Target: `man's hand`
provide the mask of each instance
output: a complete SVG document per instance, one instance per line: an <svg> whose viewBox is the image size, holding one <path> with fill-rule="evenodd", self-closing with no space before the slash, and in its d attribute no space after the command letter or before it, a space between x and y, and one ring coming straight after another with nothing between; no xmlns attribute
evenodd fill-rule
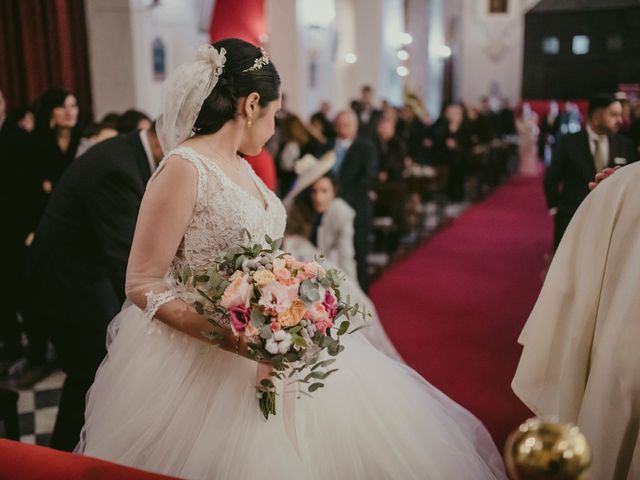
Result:
<svg viewBox="0 0 640 480"><path fill-rule="evenodd" d="M616 172L622 166L617 166L612 168L606 168L602 171L596 174L594 181L589 182L588 186L590 190L594 190L597 185L610 176Z"/></svg>

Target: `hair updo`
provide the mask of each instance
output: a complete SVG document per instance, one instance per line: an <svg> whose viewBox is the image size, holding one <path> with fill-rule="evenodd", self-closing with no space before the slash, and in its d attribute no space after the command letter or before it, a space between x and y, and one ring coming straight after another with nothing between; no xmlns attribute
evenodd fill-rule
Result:
<svg viewBox="0 0 640 480"><path fill-rule="evenodd" d="M193 128L194 133L203 135L217 132L228 121L236 116L238 98L243 97L255 92L260 95L259 105L264 107L279 97L280 78L276 69L271 61L257 70L242 72L253 66L255 60L262 56L261 49L241 39L229 38L211 44L218 50L222 48L226 49L226 60L223 71L211 93L204 101Z"/></svg>

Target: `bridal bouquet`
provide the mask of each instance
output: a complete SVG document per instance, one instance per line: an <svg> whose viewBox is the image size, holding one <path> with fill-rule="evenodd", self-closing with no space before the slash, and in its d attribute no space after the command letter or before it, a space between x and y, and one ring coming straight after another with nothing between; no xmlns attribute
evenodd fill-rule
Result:
<svg viewBox="0 0 640 480"><path fill-rule="evenodd" d="M266 237L267 248L258 243L252 244L250 234L248 244L214 261L206 271L193 272L187 267L176 274L177 282L197 291L193 303L198 312L207 316L213 324L230 323L234 334L246 338L250 357L259 362L267 362L273 366L273 372L257 386L260 409L266 418L275 413L275 386L272 378L287 379L298 383L300 393L309 394L325 385L321 382L338 369L328 369L335 359L320 360L322 351L335 358L344 348L339 338L346 333L352 333L362 327L349 330L353 315L368 315L357 305L351 305L341 298L339 289L342 278L337 270L323 268L322 260L302 262L279 250L281 241ZM206 334L209 339L216 340L215 334ZM221 323L221 317L229 321Z"/></svg>

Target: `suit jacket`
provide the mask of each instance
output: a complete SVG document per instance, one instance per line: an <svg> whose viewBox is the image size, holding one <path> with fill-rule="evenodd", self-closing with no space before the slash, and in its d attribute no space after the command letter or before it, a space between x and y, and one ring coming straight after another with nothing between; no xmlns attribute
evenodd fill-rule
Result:
<svg viewBox="0 0 640 480"><path fill-rule="evenodd" d="M338 173L340 188L339 194L356 212L355 225L367 225L370 221L372 214L372 203L369 197L369 192L373 187L377 179L378 163L378 156L374 144L364 139L356 137L346 153ZM330 149L335 148L335 142L331 142L326 148Z"/></svg>
<svg viewBox="0 0 640 480"><path fill-rule="evenodd" d="M357 279L357 271L355 258L354 239L354 222L355 212L342 198L336 198L323 215L317 233L317 246L320 251L325 254L328 259L352 279Z"/></svg>
<svg viewBox="0 0 640 480"><path fill-rule="evenodd" d="M545 173L544 182L545 194L548 208L557 208L558 212L572 215L577 209L589 192L588 182L592 181L596 173L593 156L590 150L588 133L584 130L579 132L561 137L554 151L552 160ZM632 143L629 139L619 135L610 135L609 140L609 166L624 165L634 162L636 158Z"/></svg>
<svg viewBox="0 0 640 480"><path fill-rule="evenodd" d="M121 308L125 298L125 273L139 208L144 191L151 174L148 160L137 131L101 142L75 160L63 175L54 192L36 231L35 239L28 255L26 274L28 283L34 287L34 296L28 300L40 307L63 313L70 323L83 322L102 330Z"/></svg>

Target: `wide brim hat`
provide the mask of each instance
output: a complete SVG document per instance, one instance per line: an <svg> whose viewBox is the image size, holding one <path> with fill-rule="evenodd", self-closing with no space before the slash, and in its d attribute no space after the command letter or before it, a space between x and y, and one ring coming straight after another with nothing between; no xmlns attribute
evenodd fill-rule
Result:
<svg viewBox="0 0 640 480"><path fill-rule="evenodd" d="M332 169L335 163L336 159L334 150L330 150L321 157L319 159L310 154L306 154L295 163L295 169L297 176L295 183L282 202L288 210L291 207L296 197Z"/></svg>

